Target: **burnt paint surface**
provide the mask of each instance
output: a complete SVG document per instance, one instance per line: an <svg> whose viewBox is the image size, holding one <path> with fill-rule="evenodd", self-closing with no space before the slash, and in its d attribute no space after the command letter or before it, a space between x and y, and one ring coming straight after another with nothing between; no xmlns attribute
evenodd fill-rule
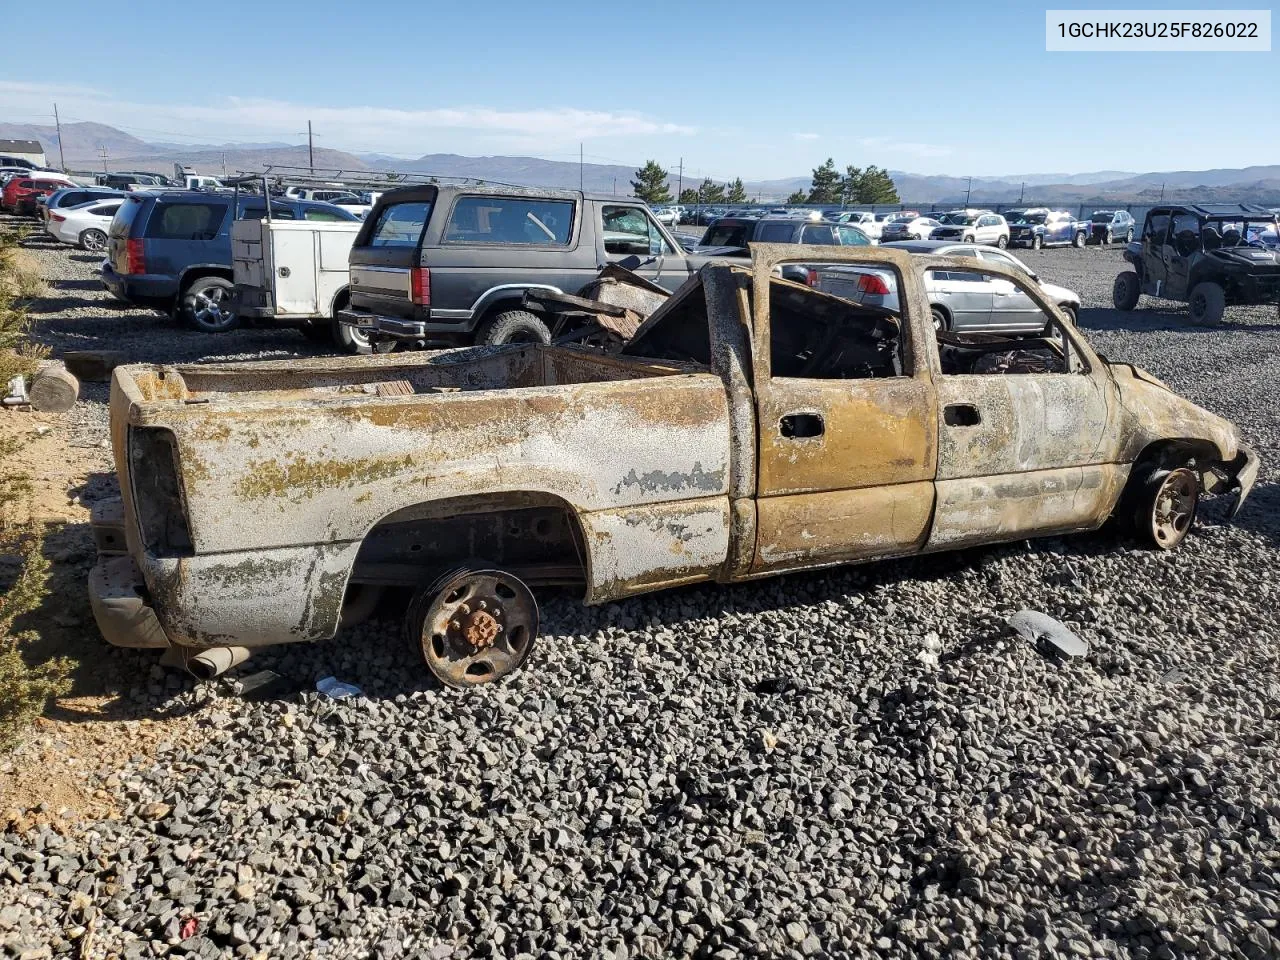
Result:
<svg viewBox="0 0 1280 960"><path fill-rule="evenodd" d="M146 558L138 546L129 484L123 485L130 551L142 567L167 635L177 643L257 645L330 636L337 627L342 595L363 536L381 519L459 497L528 498L566 505L580 525L589 573L587 599L593 602L705 578L741 580L761 573L1096 526L1112 510L1134 457L1162 438L1200 438L1227 460L1237 448L1230 424L1143 380L1112 372L1082 343L1087 372L1050 382L1027 377L941 377L922 278L925 265L948 265L946 258L910 258L899 250L757 246L751 274L714 263L702 271L711 327L712 366L645 362L556 347L483 348L392 356L117 370L112 391L112 434L119 471L127 478L127 430L155 426L173 431L197 555L181 559ZM775 265L804 260L887 264L900 272L905 325L905 377L875 381L773 381L768 362L768 284ZM822 411L826 432L782 444L777 421L788 412ZM983 409L981 429L964 434L942 422L948 402L969 402ZM1047 309L1040 293L1006 271L992 268ZM382 397L381 383L410 394ZM755 313L748 316L747 285L754 288Z"/></svg>

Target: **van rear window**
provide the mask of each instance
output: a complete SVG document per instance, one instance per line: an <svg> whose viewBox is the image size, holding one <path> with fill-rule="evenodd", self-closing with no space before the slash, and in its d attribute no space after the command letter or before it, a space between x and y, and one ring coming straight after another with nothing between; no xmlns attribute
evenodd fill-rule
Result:
<svg viewBox="0 0 1280 960"><path fill-rule="evenodd" d="M149 219L146 234L148 238L182 240L210 240L216 237L227 209L226 203L157 203Z"/></svg>
<svg viewBox="0 0 1280 960"><path fill-rule="evenodd" d="M369 247L416 247L431 213L432 201L412 201L389 205L380 211L369 241Z"/></svg>
<svg viewBox="0 0 1280 960"><path fill-rule="evenodd" d="M574 208L573 201L534 200L514 197L486 196L458 198L443 237L444 242L496 244L567 245L570 237Z"/></svg>

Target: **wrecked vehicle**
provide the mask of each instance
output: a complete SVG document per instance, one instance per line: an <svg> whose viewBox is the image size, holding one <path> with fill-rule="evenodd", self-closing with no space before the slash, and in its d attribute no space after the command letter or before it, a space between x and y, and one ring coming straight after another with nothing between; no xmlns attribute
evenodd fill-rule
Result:
<svg viewBox="0 0 1280 960"><path fill-rule="evenodd" d="M1264 207L1247 204L1210 204L1155 207L1148 211L1140 240L1128 244L1123 256L1135 268L1118 273L1113 286L1113 304L1118 310L1134 310L1142 294L1188 303L1190 316L1196 323L1213 324L1220 322L1228 305L1280 305L1280 251L1269 248L1261 237L1267 230L1280 231L1280 215Z"/></svg>
<svg viewBox="0 0 1280 960"><path fill-rule="evenodd" d="M1101 359L1029 277L979 260L916 256L894 249L757 245L750 266L710 263L650 315L613 352L575 344L522 344L368 357L117 368L112 385L111 433L123 500L99 503L92 521L101 556L89 582L93 610L106 640L119 646L175 648L195 672L208 677L262 645L329 638L391 586L411 592L404 629L434 675L450 686L469 686L500 678L526 661L538 630L537 585L573 584L591 604L700 581L737 582L791 571L1098 528L1113 514L1150 545L1172 549L1188 534L1201 492L1235 492L1237 510L1254 482L1259 463L1230 423L1186 401L1138 368ZM927 296L928 270L987 272L1017 286L1043 311L1046 336L1027 338L934 330ZM808 260L859 262L895 273L899 310L859 305L776 275L778 266Z"/></svg>

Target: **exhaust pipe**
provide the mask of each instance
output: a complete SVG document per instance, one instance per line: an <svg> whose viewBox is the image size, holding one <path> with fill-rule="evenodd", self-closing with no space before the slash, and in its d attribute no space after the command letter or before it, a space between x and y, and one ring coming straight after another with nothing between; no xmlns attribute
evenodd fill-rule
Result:
<svg viewBox="0 0 1280 960"><path fill-rule="evenodd" d="M211 680L249 659L252 650L243 646L226 646L202 649L183 647L170 647L162 658L162 664L181 667L199 680Z"/></svg>

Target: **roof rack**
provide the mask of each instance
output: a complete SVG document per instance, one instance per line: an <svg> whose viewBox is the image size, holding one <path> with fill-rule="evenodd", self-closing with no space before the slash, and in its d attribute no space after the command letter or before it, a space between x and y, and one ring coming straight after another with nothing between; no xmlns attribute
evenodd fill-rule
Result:
<svg viewBox="0 0 1280 960"><path fill-rule="evenodd" d="M474 183L516 187L521 185L493 179L443 175L419 172L414 173L390 171L352 170L337 168L315 168L292 165L269 164L256 171L237 170L235 177L221 178L223 183L230 186L239 183L261 182L264 178L278 186L331 187L336 183L351 189L385 191L401 187L422 184L451 183Z"/></svg>

